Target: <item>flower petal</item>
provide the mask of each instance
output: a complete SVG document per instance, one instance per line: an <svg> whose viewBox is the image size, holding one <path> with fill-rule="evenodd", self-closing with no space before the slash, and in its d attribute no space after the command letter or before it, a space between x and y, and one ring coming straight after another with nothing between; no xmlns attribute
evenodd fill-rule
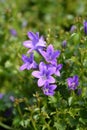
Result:
<svg viewBox="0 0 87 130"><path fill-rule="evenodd" d="M44 62L40 62L39 67L39 69L41 72L47 69L46 64L45 66Z"/></svg>
<svg viewBox="0 0 87 130"><path fill-rule="evenodd" d="M43 93L48 96L53 96L55 92L54 91L50 91L48 88L48 90L43 88Z"/></svg>
<svg viewBox="0 0 87 130"><path fill-rule="evenodd" d="M46 52L41 50L40 49L40 53L46 60Z"/></svg>
<svg viewBox="0 0 87 130"><path fill-rule="evenodd" d="M47 53L49 54L49 52L53 53L54 49L52 45L50 44L47 49Z"/></svg>
<svg viewBox="0 0 87 130"><path fill-rule="evenodd" d="M19 67L20 71L22 71L27 68L28 63L23 64L20 68Z"/></svg>
<svg viewBox="0 0 87 130"><path fill-rule="evenodd" d="M50 90L52 90L52 91L56 89L57 87L57 85L50 85Z"/></svg>
<svg viewBox="0 0 87 130"><path fill-rule="evenodd" d="M60 53L59 49L58 51L56 51L54 52L52 57L55 59L55 58L59 57Z"/></svg>
<svg viewBox="0 0 87 130"><path fill-rule="evenodd" d="M48 96L53 96L54 95L54 91L51 92L43 90L44 94Z"/></svg>
<svg viewBox="0 0 87 130"><path fill-rule="evenodd" d="M77 82L78 82L78 76L76 74L73 78L74 81Z"/></svg>
<svg viewBox="0 0 87 130"><path fill-rule="evenodd" d="M27 48L32 48L33 47L32 42L33 41L27 40L23 42L23 45Z"/></svg>
<svg viewBox="0 0 87 130"><path fill-rule="evenodd" d="M23 62L27 62L29 58L28 56L27 58L27 56L23 54L22 57Z"/></svg>
<svg viewBox="0 0 87 130"><path fill-rule="evenodd" d="M33 74L32 75L37 78L38 78L42 77L40 76L40 72L39 71L35 71L31 73Z"/></svg>
<svg viewBox="0 0 87 130"><path fill-rule="evenodd" d="M27 54L31 53L33 51L33 47L31 50L30 48L27 52Z"/></svg>
<svg viewBox="0 0 87 130"><path fill-rule="evenodd" d="M33 62L33 69L37 69L38 68L38 64L34 61Z"/></svg>
<svg viewBox="0 0 87 130"><path fill-rule="evenodd" d="M27 66L27 70L30 70L32 68L32 64L28 65Z"/></svg>
<svg viewBox="0 0 87 130"><path fill-rule="evenodd" d="M87 21L85 21L84 24L84 30L86 36L87 34Z"/></svg>
<svg viewBox="0 0 87 130"><path fill-rule="evenodd" d="M36 32L36 35L39 40L39 32Z"/></svg>
<svg viewBox="0 0 87 130"><path fill-rule="evenodd" d="M71 86L73 80L71 79L73 78L68 78L67 81L68 86Z"/></svg>
<svg viewBox="0 0 87 130"><path fill-rule="evenodd" d="M36 47L46 47L46 44L45 46L46 42L39 39L39 41L36 45Z"/></svg>
<svg viewBox="0 0 87 130"><path fill-rule="evenodd" d="M55 83L55 78L51 77L53 76L48 76L50 77L46 80L50 83Z"/></svg>
<svg viewBox="0 0 87 130"><path fill-rule="evenodd" d="M52 66L48 68L49 75L51 75L55 73L56 69L56 67Z"/></svg>
<svg viewBox="0 0 87 130"><path fill-rule="evenodd" d="M41 77L38 81L38 86L40 87L44 85L46 81L47 80L43 80Z"/></svg>
<svg viewBox="0 0 87 130"><path fill-rule="evenodd" d="M55 73L55 75L59 76L60 78L60 71L58 69Z"/></svg>
<svg viewBox="0 0 87 130"><path fill-rule="evenodd" d="M28 32L27 34L30 39L32 40L37 38L37 34L36 36L33 32Z"/></svg>
<svg viewBox="0 0 87 130"><path fill-rule="evenodd" d="M62 64L58 64L57 69L57 70L61 70L63 66Z"/></svg>

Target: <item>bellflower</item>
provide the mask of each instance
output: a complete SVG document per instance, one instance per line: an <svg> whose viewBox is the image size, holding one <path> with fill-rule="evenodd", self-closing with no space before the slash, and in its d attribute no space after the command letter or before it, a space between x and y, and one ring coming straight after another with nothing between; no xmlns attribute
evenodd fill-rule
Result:
<svg viewBox="0 0 87 130"><path fill-rule="evenodd" d="M12 36L16 37L17 35L17 33L15 29L10 29L10 32Z"/></svg>
<svg viewBox="0 0 87 130"><path fill-rule="evenodd" d="M52 68L48 66L42 62L39 64L39 71L36 71L32 72L32 75L37 78L38 78L38 85L39 87L43 86L46 82L53 83L55 82L55 79L50 75L54 74L55 70L55 67L52 67Z"/></svg>
<svg viewBox="0 0 87 130"><path fill-rule="evenodd" d="M26 53L29 53L33 51L34 50L38 51L40 49L44 49L42 48L46 47L46 42L44 40L43 36L40 37L39 35L39 31L38 33L37 31L35 35L33 32L28 32L28 36L30 40L24 41L23 45L27 48L29 48L29 51Z"/></svg>
<svg viewBox="0 0 87 130"><path fill-rule="evenodd" d="M75 90L77 87L79 83L79 79L77 75L74 76L67 79L68 88L72 90Z"/></svg>
<svg viewBox="0 0 87 130"><path fill-rule="evenodd" d="M51 86L47 81L44 85L44 87L42 87L43 93L48 96L53 96L55 92L53 91L56 89L57 85L52 84Z"/></svg>
<svg viewBox="0 0 87 130"><path fill-rule="evenodd" d="M50 44L47 48L47 50L45 51L40 51L41 54L45 59L48 63L55 64L57 61L57 59L55 58L59 57L60 53L59 49L58 51L54 51L54 49L52 45Z"/></svg>
<svg viewBox="0 0 87 130"><path fill-rule="evenodd" d="M70 29L70 32L72 33L78 28L74 25L72 25Z"/></svg>
<svg viewBox="0 0 87 130"><path fill-rule="evenodd" d="M15 100L14 96L10 96L9 98L13 103Z"/></svg>
<svg viewBox="0 0 87 130"><path fill-rule="evenodd" d="M60 70L61 70L63 65L62 64L58 64L56 67L55 75L58 76L60 76Z"/></svg>
<svg viewBox="0 0 87 130"><path fill-rule="evenodd" d="M2 99L4 95L5 94L0 93L0 99Z"/></svg>
<svg viewBox="0 0 87 130"><path fill-rule="evenodd" d="M86 36L87 34L87 21L85 21L84 24L84 32Z"/></svg>
<svg viewBox="0 0 87 130"><path fill-rule="evenodd" d="M67 41L65 39L62 43L62 47L65 48L67 44Z"/></svg>
<svg viewBox="0 0 87 130"><path fill-rule="evenodd" d="M37 68L37 65L35 61L34 60L34 56L32 52L30 55L30 57L26 56L27 55L22 55L22 59L24 63L20 68L21 71L25 69L29 70L33 68Z"/></svg>

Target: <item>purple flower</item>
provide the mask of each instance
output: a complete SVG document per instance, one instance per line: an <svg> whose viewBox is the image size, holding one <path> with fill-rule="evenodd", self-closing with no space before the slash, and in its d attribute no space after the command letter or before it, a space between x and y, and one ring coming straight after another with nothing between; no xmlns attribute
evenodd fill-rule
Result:
<svg viewBox="0 0 87 130"><path fill-rule="evenodd" d="M32 72L32 75L37 78L38 78L38 85L39 87L43 86L46 82L53 83L55 82L55 79L50 75L54 74L55 71L55 67L52 67L45 65L42 61L39 65L39 71L36 71Z"/></svg>
<svg viewBox="0 0 87 130"><path fill-rule="evenodd" d="M59 49L58 51L54 51L54 49L52 45L50 45L48 46L46 51L40 51L41 55L44 57L47 62L53 64L57 63L57 59L55 58L59 57L60 53Z"/></svg>
<svg viewBox="0 0 87 130"><path fill-rule="evenodd" d="M57 85L52 84L51 86L47 81L44 85L44 87L42 87L43 93L48 96L53 96L55 92L53 91L56 89Z"/></svg>
<svg viewBox="0 0 87 130"><path fill-rule="evenodd" d="M2 99L4 95L5 94L0 93L0 99Z"/></svg>
<svg viewBox="0 0 87 130"><path fill-rule="evenodd" d="M9 98L13 103L15 99L14 100L14 96L10 96Z"/></svg>
<svg viewBox="0 0 87 130"><path fill-rule="evenodd" d="M60 70L61 70L63 65L62 64L58 64L56 67L55 75L60 76Z"/></svg>
<svg viewBox="0 0 87 130"><path fill-rule="evenodd" d="M23 45L27 48L29 48L29 49L28 53L32 52L34 50L38 51L40 49L44 49L42 48L46 47L46 42L44 40L43 36L40 37L39 35L39 31L38 33L37 31L35 35L33 32L28 32L28 36L30 39L31 40L24 41Z"/></svg>
<svg viewBox="0 0 87 130"><path fill-rule="evenodd" d="M73 33L76 29L77 27L74 25L72 25L70 29L70 32Z"/></svg>
<svg viewBox="0 0 87 130"><path fill-rule="evenodd" d="M87 21L85 21L84 24L84 32L86 36L87 34Z"/></svg>
<svg viewBox="0 0 87 130"><path fill-rule="evenodd" d="M75 90L77 87L79 83L79 79L77 75L73 76L71 79L71 77L67 79L68 88L72 90Z"/></svg>
<svg viewBox="0 0 87 130"><path fill-rule="evenodd" d="M15 29L10 29L10 32L12 36L17 36L17 33Z"/></svg>
<svg viewBox="0 0 87 130"><path fill-rule="evenodd" d="M25 69L29 70L32 69L37 68L37 65L35 61L34 60L34 56L32 52L30 55L30 57L26 56L27 55L22 55L22 59L24 63L20 68L21 71Z"/></svg>
<svg viewBox="0 0 87 130"><path fill-rule="evenodd" d="M62 47L65 48L67 43L67 41L65 39L62 43Z"/></svg>

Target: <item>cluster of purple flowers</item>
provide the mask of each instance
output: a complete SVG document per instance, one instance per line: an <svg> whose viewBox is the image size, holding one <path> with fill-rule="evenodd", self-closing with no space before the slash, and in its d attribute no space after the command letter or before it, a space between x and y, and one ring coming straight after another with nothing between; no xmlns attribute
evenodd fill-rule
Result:
<svg viewBox="0 0 87 130"><path fill-rule="evenodd" d="M61 70L63 65L57 63L57 59L60 55L60 50L54 50L54 48L52 44L48 45L48 47L46 46L46 42L43 37L44 36L40 36L38 32L34 33L32 32L28 32L28 36L30 40L24 41L23 45L27 48L29 48L28 52L26 53L30 56L22 55L22 59L24 63L20 68L21 71L26 69L28 70L32 69L33 70L32 75L33 76L38 79L37 83L39 88L40 86L42 90L45 95L53 96L55 92L56 87L57 89L56 81L54 77L54 75L56 76L60 76L60 70ZM75 76L77 77L67 79L67 81L69 88L73 89L74 90L78 85L78 76ZM34 51L36 51L38 53L43 57L44 61L39 63L38 65L34 59Z"/></svg>

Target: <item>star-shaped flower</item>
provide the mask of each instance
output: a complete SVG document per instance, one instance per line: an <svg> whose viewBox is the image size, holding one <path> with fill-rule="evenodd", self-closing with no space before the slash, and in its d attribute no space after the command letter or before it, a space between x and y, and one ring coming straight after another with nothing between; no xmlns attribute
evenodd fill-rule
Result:
<svg viewBox="0 0 87 130"><path fill-rule="evenodd" d="M77 87L79 83L79 79L77 75L74 76L67 79L68 88L72 90L75 90Z"/></svg>
<svg viewBox="0 0 87 130"><path fill-rule="evenodd" d="M34 60L34 56L32 52L30 55L30 57L26 56L27 55L22 55L22 59L24 63L20 68L21 71L25 69L29 70L33 68L33 69L38 67L37 66L37 65L35 61Z"/></svg>
<svg viewBox="0 0 87 130"><path fill-rule="evenodd" d="M40 49L44 49L42 48L46 47L46 43L42 35L40 38L39 33L40 32L36 32L36 34L35 34L32 32L28 32L28 36L30 40L24 41L23 45L27 48L29 48L29 51L26 53L29 53L33 51L34 50L38 51Z"/></svg>
<svg viewBox="0 0 87 130"><path fill-rule="evenodd" d="M48 96L53 96L55 92L53 91L56 89L57 85L52 84L51 86L47 81L44 86L43 88L42 86L43 93Z"/></svg>
<svg viewBox="0 0 87 130"><path fill-rule="evenodd" d="M39 87L43 86L46 82L53 83L55 82L55 79L50 75L54 74L55 71L55 67L50 67L48 66L42 62L39 64L39 71L36 71L32 72L32 75L37 78L38 78L38 85Z"/></svg>
<svg viewBox="0 0 87 130"><path fill-rule="evenodd" d="M59 57L60 53L60 51L59 50L55 51L54 50L53 46L50 44L47 48L47 50L45 51L40 51L41 54L45 59L48 63L55 64L57 61L58 60L55 58Z"/></svg>

